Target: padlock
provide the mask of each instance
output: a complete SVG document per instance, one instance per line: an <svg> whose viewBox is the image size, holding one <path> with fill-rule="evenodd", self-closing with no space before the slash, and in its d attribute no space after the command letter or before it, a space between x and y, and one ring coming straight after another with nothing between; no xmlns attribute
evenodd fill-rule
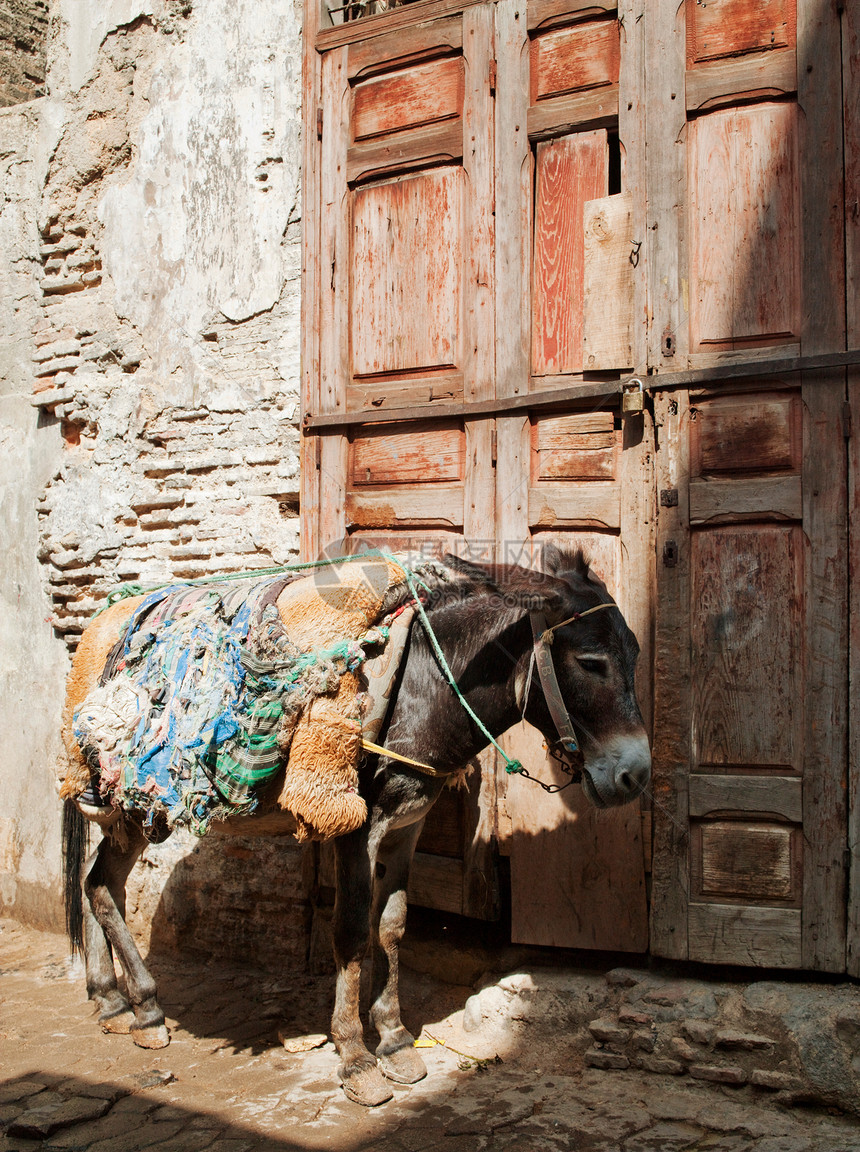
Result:
<svg viewBox="0 0 860 1152"><path fill-rule="evenodd" d="M644 394L642 381L637 378L632 378L623 385L622 396L622 413L626 415L637 413L641 413L644 409Z"/></svg>

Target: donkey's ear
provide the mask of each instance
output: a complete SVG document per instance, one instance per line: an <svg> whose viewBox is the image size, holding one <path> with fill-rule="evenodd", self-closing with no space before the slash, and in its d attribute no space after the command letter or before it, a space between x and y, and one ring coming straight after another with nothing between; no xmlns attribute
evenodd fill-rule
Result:
<svg viewBox="0 0 860 1152"><path fill-rule="evenodd" d="M538 562L540 570L551 575L555 575L559 572L563 570L565 563L565 557L561 550L554 544L547 542L542 545L539 553Z"/></svg>

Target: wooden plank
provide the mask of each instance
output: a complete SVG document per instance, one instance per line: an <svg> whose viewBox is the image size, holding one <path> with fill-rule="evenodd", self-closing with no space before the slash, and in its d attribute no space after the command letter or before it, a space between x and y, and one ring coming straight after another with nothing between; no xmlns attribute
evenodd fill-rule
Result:
<svg viewBox="0 0 860 1152"><path fill-rule="evenodd" d="M464 474L465 439L462 426L458 424L438 426L423 424L392 432L370 427L352 441L350 456L350 479L353 486L449 482L462 482Z"/></svg>
<svg viewBox="0 0 860 1152"><path fill-rule="evenodd" d="M700 962L709 963L748 965L760 957L766 957L767 966L777 968L798 968L802 966L800 942L801 911L793 908L764 908L757 906L692 903L689 910L690 956Z"/></svg>
<svg viewBox="0 0 860 1152"><path fill-rule="evenodd" d="M352 381L347 387L347 407L350 412L367 411L369 423L371 413L410 408L415 406L427 405L429 414L433 405L444 404L461 400L463 396L463 372L442 372L427 373L422 375L365 377Z"/></svg>
<svg viewBox="0 0 860 1152"><path fill-rule="evenodd" d="M359 141L459 117L462 111L464 80L463 58L451 57L424 63L392 73L371 78L354 86L352 90L352 140Z"/></svg>
<svg viewBox="0 0 860 1152"><path fill-rule="evenodd" d="M633 193L627 192L589 201L584 206L584 283L582 344L584 369L591 371L632 368L634 361L632 334L634 323L634 257L638 250L633 223Z"/></svg>
<svg viewBox="0 0 860 1152"><path fill-rule="evenodd" d="M349 135L348 108L347 54L344 48L327 54L322 61L322 85L323 135L320 162L320 260L322 268L339 270L340 274L322 278L320 306L320 372L319 399L320 411L327 413L342 412L345 408L348 375L349 321L349 268L351 257L349 235L349 202L343 179ZM347 443L344 437L328 437L321 442L319 452L320 499L319 510L319 549L336 551L346 532L344 495L347 460Z"/></svg>
<svg viewBox="0 0 860 1152"><path fill-rule="evenodd" d="M804 698L802 671L803 534L797 526L747 525L726 526L695 533L691 539L691 708L693 739L693 763L699 766L768 766L791 770L801 768L803 738L798 701Z"/></svg>
<svg viewBox="0 0 860 1152"><path fill-rule="evenodd" d="M368 40L350 43L348 53L348 77L352 81L420 59L446 52L456 52L462 48L462 20L458 15L408 27Z"/></svg>
<svg viewBox="0 0 860 1152"><path fill-rule="evenodd" d="M656 448L653 415L647 410L640 415L622 416L622 436L618 478L622 492L620 542L622 557L620 600L626 619L641 645L636 674L637 696L648 735L653 741L654 723L653 701L654 621L656 594L656 514L654 461ZM632 261L632 320L630 331L633 364L645 376L648 358L647 262L649 258L645 216L646 208L645 69L645 49L649 28L644 6L637 0L620 0L618 8L622 47L619 81L619 140L622 159L622 188L632 196L632 234L640 245ZM638 801L642 816L646 873L651 873L652 803L650 793Z"/></svg>
<svg viewBox="0 0 860 1152"><path fill-rule="evenodd" d="M413 858L407 892L408 903L420 906L430 907L457 914L463 914L464 865L462 860L443 857L426 853L416 852Z"/></svg>
<svg viewBox="0 0 860 1152"><path fill-rule="evenodd" d="M808 540L806 582L807 615L805 645L806 720L804 774L805 887L803 909L803 965L811 969L840 972L845 970L845 928L846 874L844 852L847 840L846 782L848 630L846 512L847 507L845 441L843 436L844 374L804 374L802 394L806 414L804 446L804 531Z"/></svg>
<svg viewBox="0 0 860 1152"><path fill-rule="evenodd" d="M810 540L808 578L807 682L816 687L807 704L807 742L804 780L806 855L803 931L803 966L827 971L844 971L846 880L844 854L847 837L845 754L846 745L847 589L845 451L841 423L845 392L845 373L804 374L802 396L808 413L804 449L804 527ZM834 7L798 0L798 98L804 119L805 147L801 162L803 309L801 337L805 354L835 352L845 347L845 276L841 50L840 16Z"/></svg>
<svg viewBox="0 0 860 1152"><path fill-rule="evenodd" d="M300 401L303 413L319 412L320 350L320 223L322 214L319 209L321 144L314 132L307 131L302 134L302 274L301 377ZM319 551L319 440L302 437L300 445L300 558L305 561L315 558ZM315 5L306 15L303 25L302 122L307 125L316 122L317 109L321 107L321 59L313 46L319 23L319 6Z"/></svg>
<svg viewBox="0 0 860 1152"><path fill-rule="evenodd" d="M687 915L689 880L688 776L692 757L690 710L690 552L686 500L680 498L677 506L659 506L657 524L657 593L655 609L655 678L652 794L654 798L653 821L653 874L651 896L651 948L655 955L685 960L689 954ZM661 448L656 461L656 490L672 489L685 493L689 475L689 455L687 434L688 402L685 393L654 393L654 417Z"/></svg>
<svg viewBox="0 0 860 1152"><path fill-rule="evenodd" d="M689 70L686 75L685 89L687 110L691 112L710 110L741 99L762 98L789 94L797 90L797 55L794 46L766 53L715 61Z"/></svg>
<svg viewBox="0 0 860 1152"><path fill-rule="evenodd" d="M581 479L616 480L617 454L619 436L614 427L614 418L612 412L595 412L543 418L534 422L532 436L532 481L562 479Z"/></svg>
<svg viewBox="0 0 860 1152"><path fill-rule="evenodd" d="M860 348L860 9L854 4L844 8L842 13L843 77L844 171L844 212L846 247L846 289L847 323L846 343L848 348Z"/></svg>
<svg viewBox="0 0 860 1152"><path fill-rule="evenodd" d="M394 170L406 170L430 164L456 160L463 155L463 129L459 119L392 134L380 140L370 140L354 144L350 147L345 168L348 182L353 183L360 180L368 180Z"/></svg>
<svg viewBox="0 0 860 1152"><path fill-rule="evenodd" d="M801 476L796 475L746 479L692 479L689 486L690 523L698 525L723 519L752 516L801 520L803 511Z"/></svg>
<svg viewBox="0 0 860 1152"><path fill-rule="evenodd" d="M615 530L620 527L620 489L617 483L598 481L549 485L529 488L529 526L546 528L564 525L598 526Z"/></svg>
<svg viewBox="0 0 860 1152"><path fill-rule="evenodd" d="M737 378L743 376L753 376L760 371L779 372L784 362L786 374L793 370L791 365L800 359L801 343L787 340L776 345L768 345L758 348L751 346L738 349L712 349L701 352L691 352L686 359L692 372L706 373L721 372L720 379ZM700 382L706 384L707 380L703 375Z"/></svg>
<svg viewBox="0 0 860 1152"><path fill-rule="evenodd" d="M547 795L533 783L519 776L508 778L507 807L513 822L511 849L512 942L558 947L643 952L647 947L647 912L639 811L636 805L601 811L593 810L577 785L555 795ZM564 783L563 773L546 756L539 733L524 724L507 733L507 746L543 781Z"/></svg>
<svg viewBox="0 0 860 1152"><path fill-rule="evenodd" d="M689 812L691 817L701 817L727 811L776 815L795 823L802 822L802 782L799 776L795 777L768 775L702 774L696 773L691 775L689 782Z"/></svg>
<svg viewBox="0 0 860 1152"><path fill-rule="evenodd" d="M426 368L459 366L461 355L463 292L463 175L460 169L446 168L357 190L352 196L351 325L352 370L354 376L384 372L407 372Z"/></svg>
<svg viewBox="0 0 860 1152"><path fill-rule="evenodd" d="M800 866L802 855L797 839L798 829L785 825L761 821L717 820L694 825L692 885L693 898L713 898L725 903L755 902L757 906L778 906L784 902L799 903L801 884ZM759 963L766 963L766 957L756 957Z"/></svg>
<svg viewBox="0 0 860 1152"><path fill-rule="evenodd" d="M496 11L495 53L497 64L495 124L495 188L496 210L495 277L496 397L522 397L528 393L530 364L532 193L533 180L532 159L526 128L528 101L528 41L525 12L516 0L498 0ZM527 500L530 453L530 427L526 412L497 418L496 517L495 531L500 561L507 549L516 548L528 538Z"/></svg>
<svg viewBox="0 0 860 1152"><path fill-rule="evenodd" d="M688 67L697 62L759 50L783 48L794 44L796 36L795 4L789 0L711 0L706 5L692 0L687 0L686 7L687 15Z"/></svg>
<svg viewBox="0 0 860 1152"><path fill-rule="evenodd" d="M860 7L855 4L843 10L843 97L845 152L846 300L847 306L847 345L852 348L860 345ZM860 860L860 578L860 437L855 433L849 441L849 581L850 603L849 684L849 814L848 845L852 861ZM848 936L848 972L860 977L860 869L855 864L849 871ZM860 428L860 370L848 371L848 395L853 429Z"/></svg>
<svg viewBox="0 0 860 1152"><path fill-rule="evenodd" d="M703 400L691 408L692 469L693 475L770 471L800 471L802 455L802 414L799 393L771 393L761 395L735 395Z"/></svg>
<svg viewBox="0 0 860 1152"><path fill-rule="evenodd" d="M534 140L552 136L553 137L574 131L582 132L603 128L614 128L618 115L618 89L615 85L547 99L528 109L527 124L529 138Z"/></svg>
<svg viewBox="0 0 860 1152"><path fill-rule="evenodd" d="M769 103L713 112L691 123L689 133L691 229L690 254L691 342L696 349L715 344L737 346L738 341L787 339L799 335L799 223L796 106L787 103Z"/></svg>
<svg viewBox="0 0 860 1152"><path fill-rule="evenodd" d="M847 845L852 863L848 875L847 972L854 976L860 976L860 869L855 862L860 860L860 577L860 465L860 437L855 433L848 441L849 464L848 483L849 567L849 664L848 671L849 724L847 757L848 761L848 826ZM847 384L852 426L860 429L860 371L849 371ZM860 46L860 18L858 18L856 43Z"/></svg>
<svg viewBox="0 0 860 1152"><path fill-rule="evenodd" d="M685 77L685 43L684 22L677 19L678 7L676 0L651 0L648 6L648 33L645 40L644 61L648 98L645 109L644 132L647 141L646 162L646 273L648 289L648 369L669 371L685 365L688 350L687 193L686 117L683 97Z"/></svg>
<svg viewBox="0 0 860 1152"><path fill-rule="evenodd" d="M606 193L608 185L608 154L606 133L601 130L569 136L538 145L533 278L532 370L535 375L548 375L582 370L582 314L584 291L584 207L586 202Z"/></svg>
<svg viewBox="0 0 860 1152"><path fill-rule="evenodd" d="M468 193L465 208L469 241L464 272L465 298L463 366L466 401L483 402L495 397L495 260L494 173L493 169L494 115L490 65L494 57L493 9L487 6L472 7L464 13L464 51L468 70L464 106L464 137L469 145L464 149L463 167ZM468 541L491 542L495 529L495 476L492 420L467 420L466 431L467 468L464 491L464 533Z"/></svg>
<svg viewBox="0 0 860 1152"><path fill-rule="evenodd" d="M530 32L561 22L569 23L575 20L587 19L604 12L613 12L616 7L616 0L528 0L527 28Z"/></svg>
<svg viewBox="0 0 860 1152"><path fill-rule="evenodd" d="M530 87L532 104L549 97L563 95L585 89L617 84L619 72L619 27L616 18L584 23L543 33L532 40L530 50Z"/></svg>
<svg viewBox="0 0 860 1152"><path fill-rule="evenodd" d="M332 48L399 33L404 30L439 17L462 12L472 4L482 3L482 0L418 0L412 3L388 11L364 17L359 20L324 28L316 36L317 51L324 52Z"/></svg>
<svg viewBox="0 0 860 1152"><path fill-rule="evenodd" d="M346 519L350 528L388 528L394 525L408 525L434 527L462 528L464 523L464 501L462 488L421 487L374 493L359 490L349 493L346 500Z"/></svg>
<svg viewBox="0 0 860 1152"><path fill-rule="evenodd" d="M835 6L823 5L816 0L798 0L798 100L803 119L805 144L800 169L803 288L802 343L804 355L839 351L845 347L845 280L843 163L840 18Z"/></svg>

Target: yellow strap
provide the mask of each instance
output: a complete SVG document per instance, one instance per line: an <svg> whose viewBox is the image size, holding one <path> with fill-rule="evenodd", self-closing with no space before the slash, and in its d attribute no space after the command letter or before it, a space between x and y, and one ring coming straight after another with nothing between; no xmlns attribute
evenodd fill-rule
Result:
<svg viewBox="0 0 860 1152"><path fill-rule="evenodd" d="M361 744L364 749L387 757L392 758L421 770L432 776L439 777L444 777L450 775L450 773L440 771L428 765L401 755L397 753L373 743L363 738Z"/></svg>

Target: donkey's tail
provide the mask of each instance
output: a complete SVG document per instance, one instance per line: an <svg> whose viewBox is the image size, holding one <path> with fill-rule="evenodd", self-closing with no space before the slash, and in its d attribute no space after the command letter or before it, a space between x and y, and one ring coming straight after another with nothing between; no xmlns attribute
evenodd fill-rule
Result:
<svg viewBox="0 0 860 1152"><path fill-rule="evenodd" d="M88 851L89 835L89 823L72 800L67 799L64 804L62 825L64 894L66 927L73 953L84 953L84 932L82 874Z"/></svg>

